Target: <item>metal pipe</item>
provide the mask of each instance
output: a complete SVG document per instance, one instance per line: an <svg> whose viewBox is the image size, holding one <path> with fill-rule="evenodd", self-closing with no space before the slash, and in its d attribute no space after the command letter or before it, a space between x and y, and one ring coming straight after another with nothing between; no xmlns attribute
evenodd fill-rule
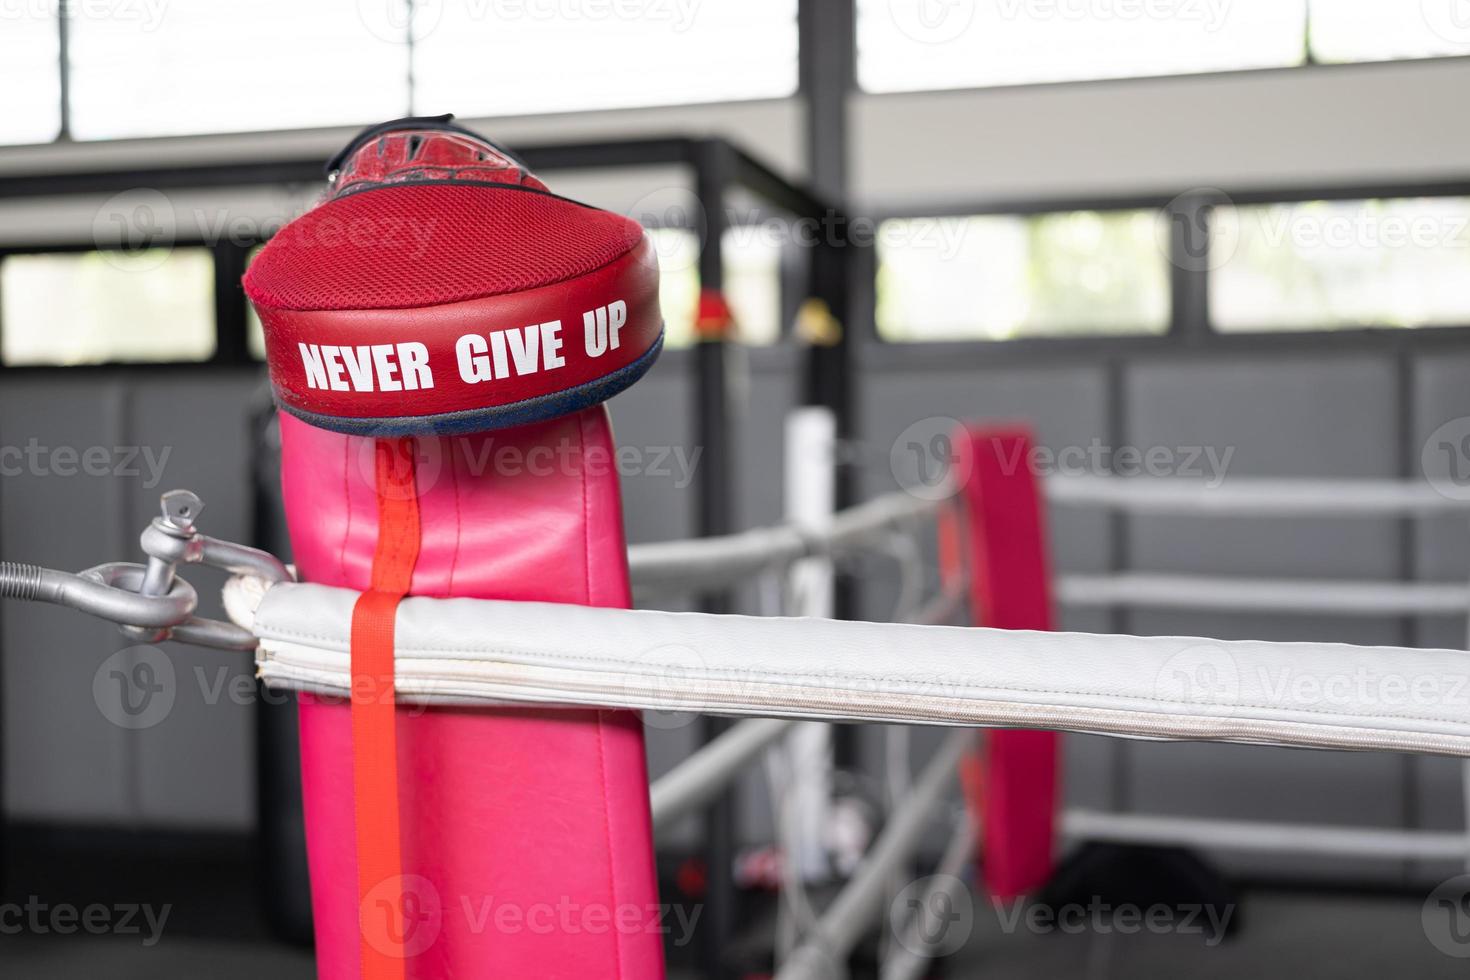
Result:
<svg viewBox="0 0 1470 980"><path fill-rule="evenodd" d="M1064 836L1075 839L1260 852L1389 859L1440 859L1464 862L1466 853L1465 833L1230 820L1072 810L1065 812L1060 826Z"/></svg>
<svg viewBox="0 0 1470 980"><path fill-rule="evenodd" d="M974 743L974 732L962 731L949 734L925 768L906 803L894 812L852 877L820 919L815 933L807 938L777 974L776 980L821 980L842 975L841 965L881 912L889 877L903 868L929 829L929 820L936 806L956 781L959 761Z"/></svg>
<svg viewBox="0 0 1470 980"><path fill-rule="evenodd" d="M1346 616L1465 615L1470 608L1470 587L1463 583L1248 578L1156 573L1122 573L1107 575L1063 575L1057 579L1057 599L1064 605L1094 607L1144 607L1294 613L1327 613Z"/></svg>
<svg viewBox="0 0 1470 980"><path fill-rule="evenodd" d="M734 534L631 546L629 550L630 576L639 593L668 590L685 592L736 585L775 567L784 566L803 558L838 556L867 546L895 528L933 513L939 503L895 491L836 514L828 531L803 533L788 525L760 528Z"/></svg>
<svg viewBox="0 0 1470 980"><path fill-rule="evenodd" d="M1328 517L1346 516L1369 517L1398 516L1447 512L1463 513L1470 508L1470 501L1449 498L1427 482L1411 480L1320 480L1289 478L1233 478L1215 485L1199 479L1096 476L1051 477L1045 484L1046 495L1055 504L1101 507L1133 513L1213 514L1235 516Z"/></svg>
<svg viewBox="0 0 1470 980"><path fill-rule="evenodd" d="M797 722L793 719L758 718L741 721L706 744L651 785L650 796L654 832L658 833L717 797L738 775L746 764L775 742Z"/></svg>

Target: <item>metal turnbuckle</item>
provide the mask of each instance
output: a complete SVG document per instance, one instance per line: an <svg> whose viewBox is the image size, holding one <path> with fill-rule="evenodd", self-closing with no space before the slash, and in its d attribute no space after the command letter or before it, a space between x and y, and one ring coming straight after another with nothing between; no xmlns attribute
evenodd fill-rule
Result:
<svg viewBox="0 0 1470 980"><path fill-rule="evenodd" d="M75 574L25 564L0 562L0 597L46 602L77 610L117 624L124 634L145 644L172 640L219 649L254 650L258 640L247 630L231 623L194 616L198 603L197 591L176 573L180 564L207 566L276 583L292 580L291 573L279 559L260 549L212 538L197 531L195 525L204 503L188 490L175 490L161 495L162 512L141 534L141 544L148 563L107 563Z"/></svg>

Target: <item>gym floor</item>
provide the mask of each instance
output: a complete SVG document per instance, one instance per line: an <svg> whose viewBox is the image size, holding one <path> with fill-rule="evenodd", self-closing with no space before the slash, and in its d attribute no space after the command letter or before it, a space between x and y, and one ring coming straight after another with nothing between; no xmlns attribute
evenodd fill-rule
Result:
<svg viewBox="0 0 1470 980"><path fill-rule="evenodd" d="M1003 934L998 916L981 915L966 947L935 966L934 977L983 977L992 980L1061 976L1099 980L1106 978L1186 976L1198 980L1252 976L1284 976L1376 980L1391 976L1425 978L1464 977L1464 963L1439 952L1426 940L1420 924L1421 899L1413 896L1318 894L1264 890L1248 893L1243 911L1251 921L1238 935L1209 948L1200 936L1140 934ZM210 978L214 980L308 980L315 975L311 952L263 939L229 941L178 936L145 948L138 940L112 936L60 941L56 937L6 936L0 943L0 975L35 980L74 980L79 977L104 976L112 980L153 980L156 976ZM675 973L670 980L691 977Z"/></svg>
<svg viewBox="0 0 1470 980"><path fill-rule="evenodd" d="M167 842L136 838L130 846L21 828L12 832L5 848L7 874L0 931L0 977L51 980L102 977L112 980L153 980L158 977L209 978L213 980L309 980L316 975L311 949L274 939L252 890L234 886L258 872L244 843L203 836ZM1315 890L1262 884L1241 886L1234 932L1220 943L1210 940L1192 925L1171 931L1140 929L1127 935L1113 928L1077 928L1075 918L1063 920L1065 928L1028 928L1036 920L1011 904L974 899L965 945L936 963L929 976L999 980L1060 976L1099 980L1107 978L1185 976L1198 980L1251 976L1356 978L1464 976L1464 962L1437 950L1424 929L1424 890ZM120 915L137 905L169 910L160 941L152 941L147 918L135 914L138 930L130 934L62 935L32 928L15 932L16 908L80 909L99 904ZM872 976L872 957L857 957L852 977ZM669 980L693 980L695 974L673 970Z"/></svg>

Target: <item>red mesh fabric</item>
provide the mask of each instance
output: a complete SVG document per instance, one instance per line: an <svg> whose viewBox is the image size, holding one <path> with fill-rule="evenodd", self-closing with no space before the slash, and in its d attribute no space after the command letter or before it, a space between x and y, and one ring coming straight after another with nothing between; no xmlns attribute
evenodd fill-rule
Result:
<svg viewBox="0 0 1470 980"><path fill-rule="evenodd" d="M636 247L643 229L629 218L532 191L480 185L396 185L357 193L326 202L281 229L254 260L243 281L248 296L259 306L288 310L390 309L429 306L527 290L574 278L612 262Z"/></svg>

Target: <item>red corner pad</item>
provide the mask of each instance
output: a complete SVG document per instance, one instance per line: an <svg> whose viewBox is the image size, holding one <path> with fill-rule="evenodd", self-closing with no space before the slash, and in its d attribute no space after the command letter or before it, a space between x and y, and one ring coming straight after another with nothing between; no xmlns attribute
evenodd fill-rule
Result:
<svg viewBox="0 0 1470 980"><path fill-rule="evenodd" d="M403 422L492 413L564 394L574 396L571 403L558 405L554 415L586 406L614 394L598 382L652 361L663 331L658 302L658 270L651 243L645 237L637 248L615 261L576 278L530 290L423 308L303 311L260 308L274 392L282 407L316 424L341 431L371 432L376 422L393 422L381 428L411 429ZM512 411L507 425L530 421ZM426 424L422 430L445 431L454 427Z"/></svg>

